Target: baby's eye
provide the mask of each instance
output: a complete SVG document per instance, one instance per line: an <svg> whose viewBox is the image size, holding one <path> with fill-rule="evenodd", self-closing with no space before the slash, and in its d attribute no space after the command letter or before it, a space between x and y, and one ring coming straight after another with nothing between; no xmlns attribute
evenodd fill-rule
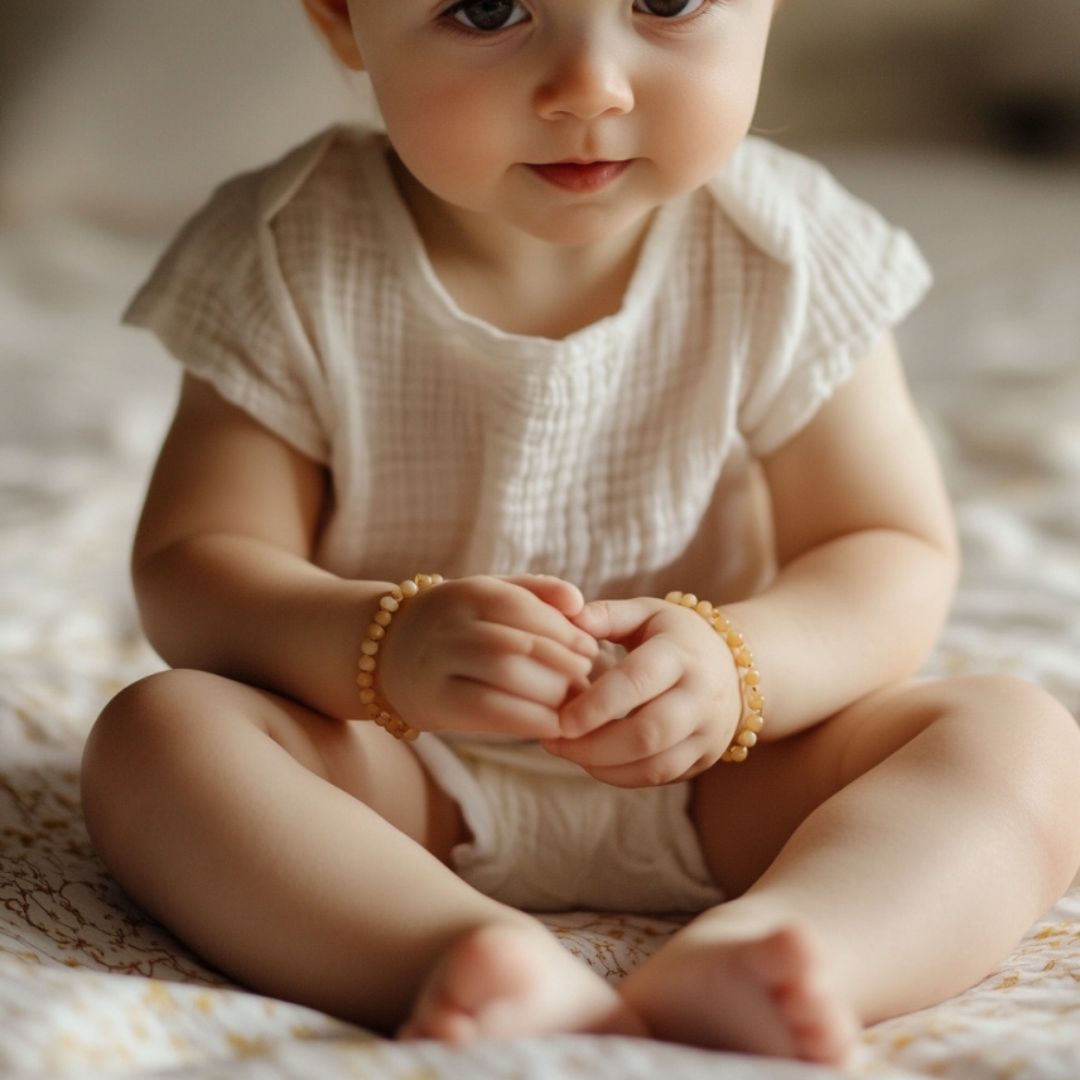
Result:
<svg viewBox="0 0 1080 1080"><path fill-rule="evenodd" d="M502 30L521 22L527 13L521 8L517 0L467 0L453 7L449 13L455 22L471 30L486 33Z"/></svg>
<svg viewBox="0 0 1080 1080"><path fill-rule="evenodd" d="M635 0L635 10L644 12L660 18L674 18L691 14L700 8L710 0Z"/></svg>

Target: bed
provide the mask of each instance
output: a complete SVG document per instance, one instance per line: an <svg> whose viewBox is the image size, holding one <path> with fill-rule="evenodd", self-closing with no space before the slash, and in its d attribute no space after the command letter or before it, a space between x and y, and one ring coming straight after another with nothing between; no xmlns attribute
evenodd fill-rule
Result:
<svg viewBox="0 0 1080 1080"><path fill-rule="evenodd" d="M124 898L90 848L78 804L80 746L99 708L122 685L161 666L140 635L126 574L127 545L150 464L175 393L177 374L151 340L117 326L118 310L161 246L164 228L121 232L79 213L22 213L0 218L0 1076L229 1078L354 1077L388 1080L704 1077L813 1079L841 1075L832 1070L627 1039L574 1036L482 1044L460 1051L428 1043L396 1044L302 1007L249 994L207 967ZM912 230L936 268L938 288L900 333L911 381L947 468L959 518L967 564L955 610L928 672L1013 672L1042 682L1080 715L1080 176L1075 165L1034 166L972 151L822 148L820 155L850 187ZM851 1073L876 1078L944 1077L968 1080L1075 1080L1080 1074L1080 886L1078 881L995 972L956 999L865 1031ZM543 918L565 946L614 982L661 943L677 924L667 920L582 912Z"/></svg>

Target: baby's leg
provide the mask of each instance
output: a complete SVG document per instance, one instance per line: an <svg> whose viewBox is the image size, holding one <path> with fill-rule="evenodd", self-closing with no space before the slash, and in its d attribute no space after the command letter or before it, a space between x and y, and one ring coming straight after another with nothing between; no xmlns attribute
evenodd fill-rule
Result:
<svg viewBox="0 0 1080 1080"><path fill-rule="evenodd" d="M909 684L876 694L814 729L780 743L760 745L743 766L720 766L696 780L692 812L712 873L734 900L703 914L625 981L622 991L659 1036L678 1041L829 1061L842 1060L858 1026L936 1003L974 984L1007 956L1029 926L1063 895L1080 862L1080 731L1067 711L1037 688L1003 677Z"/></svg>
<svg viewBox="0 0 1080 1080"><path fill-rule="evenodd" d="M125 890L212 963L257 991L297 1001L385 1031L411 1018L410 1034L461 1039L476 1035L558 1030L640 1031L623 1000L605 982L568 954L538 922L475 892L443 864L452 846L467 837L456 804L436 788L410 749L373 725L332 721L279 697L204 673L175 670L142 681L113 699L90 735L83 763L83 799L87 822L95 846ZM514 957L512 972L500 959Z"/></svg>

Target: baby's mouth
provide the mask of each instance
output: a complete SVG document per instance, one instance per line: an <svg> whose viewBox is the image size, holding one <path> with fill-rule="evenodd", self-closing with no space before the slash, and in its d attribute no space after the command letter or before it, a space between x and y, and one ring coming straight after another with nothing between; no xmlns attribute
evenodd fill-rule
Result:
<svg viewBox="0 0 1080 1080"><path fill-rule="evenodd" d="M597 161L587 162L567 160L548 164L529 164L529 168L546 182L569 192L585 194L598 192L613 183L625 172L632 162L628 160L620 161Z"/></svg>

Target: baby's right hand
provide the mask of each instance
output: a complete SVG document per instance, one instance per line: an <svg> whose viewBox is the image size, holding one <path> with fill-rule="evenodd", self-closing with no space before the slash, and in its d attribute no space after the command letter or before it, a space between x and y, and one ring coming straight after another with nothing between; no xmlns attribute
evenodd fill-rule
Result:
<svg viewBox="0 0 1080 1080"><path fill-rule="evenodd" d="M559 733L559 710L571 692L584 689L598 651L597 641L569 621L584 608L584 599L576 586L550 576L528 575L513 577L476 576L450 580L409 600L395 617L380 651L378 675L380 693L407 724L419 730L497 733L528 738L552 738Z"/></svg>

